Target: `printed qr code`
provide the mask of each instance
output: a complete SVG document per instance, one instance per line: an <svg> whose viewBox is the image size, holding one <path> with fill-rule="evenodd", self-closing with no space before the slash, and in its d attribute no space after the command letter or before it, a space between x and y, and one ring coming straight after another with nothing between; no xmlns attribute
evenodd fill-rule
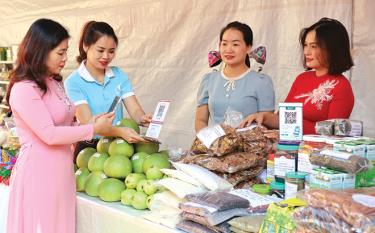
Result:
<svg viewBox="0 0 375 233"><path fill-rule="evenodd" d="M297 113L295 112L285 112L285 124L295 124L297 121Z"/></svg>
<svg viewBox="0 0 375 233"><path fill-rule="evenodd" d="M159 108L158 112L156 116L156 118L160 119L161 118L165 108L165 105L161 105Z"/></svg>

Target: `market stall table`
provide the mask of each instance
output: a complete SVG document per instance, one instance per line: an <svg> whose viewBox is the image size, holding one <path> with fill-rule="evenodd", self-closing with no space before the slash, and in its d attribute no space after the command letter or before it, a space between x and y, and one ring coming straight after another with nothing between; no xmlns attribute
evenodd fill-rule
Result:
<svg viewBox="0 0 375 233"><path fill-rule="evenodd" d="M160 232L165 233L177 233L182 231L177 230L147 220L141 217L149 211L142 211L123 205L119 202L110 203L104 202L97 198L94 198L82 193L77 193L77 233L144 233L156 233Z"/></svg>
<svg viewBox="0 0 375 233"><path fill-rule="evenodd" d="M149 211L140 211L123 205L119 202L110 203L104 202L96 198L94 198L82 193L77 193L77 233L146 233L156 233L160 232L167 233L181 233L182 231L175 229L173 229L147 220L141 217ZM0 184L0 233L6 232L6 227L9 192L9 186L5 186L4 184Z"/></svg>

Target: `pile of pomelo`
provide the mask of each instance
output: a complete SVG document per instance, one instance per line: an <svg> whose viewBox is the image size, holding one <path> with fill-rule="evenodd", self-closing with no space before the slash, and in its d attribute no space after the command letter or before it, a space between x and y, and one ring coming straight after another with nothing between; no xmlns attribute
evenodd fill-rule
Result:
<svg viewBox="0 0 375 233"><path fill-rule="evenodd" d="M159 144L150 142L148 143L142 143L130 144L121 138L102 137L99 141L96 149L92 148L85 148L78 154L76 162L78 169L75 174L76 178L76 189L81 192L85 192L90 196L99 197L101 200L109 202L120 201L125 205L132 206L137 209L146 209L154 193L158 191L155 181L162 178L163 174L159 169L171 167L168 158L168 153L165 151L159 151ZM139 128L135 121L130 119L123 119L116 124L119 127L129 127L139 132Z"/></svg>

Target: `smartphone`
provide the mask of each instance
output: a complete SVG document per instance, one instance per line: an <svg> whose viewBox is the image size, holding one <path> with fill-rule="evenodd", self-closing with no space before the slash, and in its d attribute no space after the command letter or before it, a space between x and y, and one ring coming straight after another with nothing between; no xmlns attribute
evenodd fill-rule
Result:
<svg viewBox="0 0 375 233"><path fill-rule="evenodd" d="M108 111L106 112L109 113L115 110L116 106L117 106L121 99L119 96L116 96L113 101Z"/></svg>
<svg viewBox="0 0 375 233"><path fill-rule="evenodd" d="M150 137L143 135L141 135L142 138L148 141L156 143L161 144L161 143L158 139Z"/></svg>

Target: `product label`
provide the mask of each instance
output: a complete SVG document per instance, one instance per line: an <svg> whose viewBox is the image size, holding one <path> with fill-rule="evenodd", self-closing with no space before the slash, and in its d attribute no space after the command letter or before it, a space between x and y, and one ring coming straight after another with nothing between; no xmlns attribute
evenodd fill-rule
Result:
<svg viewBox="0 0 375 233"><path fill-rule="evenodd" d="M122 139L117 139L116 144L122 144L126 142Z"/></svg>
<svg viewBox="0 0 375 233"><path fill-rule="evenodd" d="M266 182L269 183L270 183L275 179L274 176L275 175L274 170L274 161L268 160L267 161L266 177Z"/></svg>
<svg viewBox="0 0 375 233"><path fill-rule="evenodd" d="M352 154L348 153L335 151L329 150L324 150L320 152L320 154L329 156L341 159L348 160L351 155L352 157Z"/></svg>
<svg viewBox="0 0 375 233"><path fill-rule="evenodd" d="M312 173L313 166L310 161L310 154L302 153L298 153L298 171L306 172L308 173Z"/></svg>
<svg viewBox="0 0 375 233"><path fill-rule="evenodd" d="M275 163L274 172L276 176L285 177L286 172L293 171L295 171L295 158L289 159L283 156L280 157L274 159Z"/></svg>
<svg viewBox="0 0 375 233"><path fill-rule="evenodd" d="M298 186L299 185L295 184L289 182L285 182L285 199L294 198L295 198L298 190Z"/></svg>
<svg viewBox="0 0 375 233"><path fill-rule="evenodd" d="M250 190L246 189L235 189L229 192L229 193L240 197L245 199L249 201L251 207L255 207L259 206L266 205L276 202L281 201L281 199L269 196L263 196L256 193Z"/></svg>
<svg viewBox="0 0 375 233"><path fill-rule="evenodd" d="M361 136L363 131L363 127L362 122L358 121L350 121L351 126L351 130L350 131L349 136Z"/></svg>
<svg viewBox="0 0 375 233"><path fill-rule="evenodd" d="M211 145L216 139L225 135L225 132L220 125L215 125L213 126L204 128L197 133L197 136L202 143L203 143L208 149Z"/></svg>
<svg viewBox="0 0 375 233"><path fill-rule="evenodd" d="M104 142L102 143L108 143L109 141L109 139L105 138L101 140Z"/></svg>

